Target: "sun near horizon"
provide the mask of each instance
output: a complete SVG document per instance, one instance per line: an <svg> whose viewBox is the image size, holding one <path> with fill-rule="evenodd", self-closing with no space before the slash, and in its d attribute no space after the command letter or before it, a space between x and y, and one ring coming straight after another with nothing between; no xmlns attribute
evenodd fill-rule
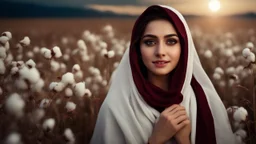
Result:
<svg viewBox="0 0 256 144"><path fill-rule="evenodd" d="M221 6L221 4L219 0L210 0L208 4L208 8L213 12L215 12L219 11L219 10Z"/></svg>

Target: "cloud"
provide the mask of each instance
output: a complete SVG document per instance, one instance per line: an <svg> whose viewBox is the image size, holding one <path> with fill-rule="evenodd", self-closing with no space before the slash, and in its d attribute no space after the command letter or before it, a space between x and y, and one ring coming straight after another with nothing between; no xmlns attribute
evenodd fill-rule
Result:
<svg viewBox="0 0 256 144"><path fill-rule="evenodd" d="M120 14L138 15L142 13L147 7L148 6L140 6L126 5L122 6L112 5L88 5L88 7L101 11L109 11Z"/></svg>

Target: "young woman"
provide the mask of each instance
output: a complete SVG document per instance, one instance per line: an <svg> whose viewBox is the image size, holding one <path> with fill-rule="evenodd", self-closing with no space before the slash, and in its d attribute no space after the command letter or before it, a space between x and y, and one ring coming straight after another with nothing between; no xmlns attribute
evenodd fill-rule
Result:
<svg viewBox="0 0 256 144"><path fill-rule="evenodd" d="M202 67L195 48L193 42L188 26L183 17L179 12L170 7L159 5L155 5L147 8L137 20L132 31L131 46L126 51L115 73L108 93L101 107L91 141L91 144L143 144L147 143L158 144L171 143L190 144L235 144L235 138L230 125L226 110L221 100L208 77Z"/></svg>

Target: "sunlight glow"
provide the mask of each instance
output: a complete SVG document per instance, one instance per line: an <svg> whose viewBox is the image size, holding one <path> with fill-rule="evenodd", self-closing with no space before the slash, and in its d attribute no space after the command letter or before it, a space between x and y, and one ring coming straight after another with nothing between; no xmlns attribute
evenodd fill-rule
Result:
<svg viewBox="0 0 256 144"><path fill-rule="evenodd" d="M209 4L208 5L209 9L214 12L217 12L220 8L220 1L218 0L210 0Z"/></svg>

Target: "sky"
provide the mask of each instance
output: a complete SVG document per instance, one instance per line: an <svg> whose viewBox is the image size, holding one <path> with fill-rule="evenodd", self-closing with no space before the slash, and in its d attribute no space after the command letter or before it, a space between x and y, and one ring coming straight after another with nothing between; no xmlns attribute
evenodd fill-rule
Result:
<svg viewBox="0 0 256 144"><path fill-rule="evenodd" d="M208 4L210 0L9 0L12 1L20 1L37 3L41 3L49 5L57 5L77 7L89 7L97 10L104 11L111 11L117 13L127 14L138 15L144 11L148 6L155 4L163 4L171 6L179 11L183 14L198 15L228 15L239 14L243 13L252 12L256 13L256 0L220 0L220 7L219 11L213 12L208 8Z"/></svg>

